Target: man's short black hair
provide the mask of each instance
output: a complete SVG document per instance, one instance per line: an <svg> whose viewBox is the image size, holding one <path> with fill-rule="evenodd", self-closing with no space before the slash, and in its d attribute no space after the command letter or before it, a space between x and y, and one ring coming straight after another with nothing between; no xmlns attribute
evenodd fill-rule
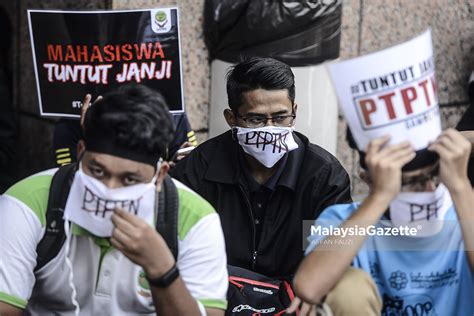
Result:
<svg viewBox="0 0 474 316"><path fill-rule="evenodd" d="M84 124L84 130L86 145L87 146L88 140L95 138L106 138L113 142L118 146L139 155L144 155L158 157L165 156L168 147L174 135L174 125L164 98L160 93L149 88L144 85L127 85L107 94L100 100L90 107L86 114Z"/></svg>
<svg viewBox="0 0 474 316"><path fill-rule="evenodd" d="M249 91L258 89L273 90L280 90L287 89L289 99L294 105L295 93L295 86L294 75L290 67L286 64L272 58L252 57L239 63L230 69L227 74L227 87L228 103L230 108L235 111L243 104L243 94Z"/></svg>

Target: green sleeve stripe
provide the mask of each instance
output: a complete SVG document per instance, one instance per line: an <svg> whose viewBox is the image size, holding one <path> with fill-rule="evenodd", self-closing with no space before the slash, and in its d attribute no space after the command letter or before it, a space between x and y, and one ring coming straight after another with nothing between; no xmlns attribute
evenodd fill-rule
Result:
<svg viewBox="0 0 474 316"><path fill-rule="evenodd" d="M27 301L24 300L14 296L7 294L3 292L0 292L0 301L2 301L13 306L17 307L21 309L25 309L27 305Z"/></svg>
<svg viewBox="0 0 474 316"><path fill-rule="evenodd" d="M219 299L198 299L199 302L203 304L206 308L213 308L226 310L228 305L227 300Z"/></svg>
<svg viewBox="0 0 474 316"><path fill-rule="evenodd" d="M46 221L45 216L48 200L50 187L52 179L52 175L40 175L27 178L17 183L9 189L7 190L5 194L15 198L29 207L37 216L42 226L44 227Z"/></svg>
<svg viewBox="0 0 474 316"><path fill-rule="evenodd" d="M204 217L215 212L214 208L204 199L195 193L184 188L179 188L178 186L179 205L178 233L180 240L185 240L184 239L193 226L200 220Z"/></svg>

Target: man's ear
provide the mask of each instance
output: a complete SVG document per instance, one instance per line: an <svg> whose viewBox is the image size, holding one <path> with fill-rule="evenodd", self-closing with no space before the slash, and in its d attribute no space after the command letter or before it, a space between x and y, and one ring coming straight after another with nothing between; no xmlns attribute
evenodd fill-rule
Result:
<svg viewBox="0 0 474 316"><path fill-rule="evenodd" d="M170 166L168 162L167 161L163 161L161 164L160 169L156 172L158 172L156 184L157 193L161 191L161 185L163 182L170 169Z"/></svg>
<svg viewBox="0 0 474 316"><path fill-rule="evenodd" d="M367 185L370 185L372 183L370 175L368 171L364 170L359 173L359 176L363 182L364 181Z"/></svg>
<svg viewBox="0 0 474 316"><path fill-rule="evenodd" d="M225 109L223 113L224 116L227 123L231 128L237 125L236 122L236 117L233 111L229 109Z"/></svg>
<svg viewBox="0 0 474 316"><path fill-rule="evenodd" d="M84 153L86 149L85 141L81 139L78 143L77 146L77 160L79 160L79 159Z"/></svg>
<svg viewBox="0 0 474 316"><path fill-rule="evenodd" d="M296 121L296 115L298 107L299 106L295 103L294 103L292 111L295 116L293 123L293 127L295 125Z"/></svg>

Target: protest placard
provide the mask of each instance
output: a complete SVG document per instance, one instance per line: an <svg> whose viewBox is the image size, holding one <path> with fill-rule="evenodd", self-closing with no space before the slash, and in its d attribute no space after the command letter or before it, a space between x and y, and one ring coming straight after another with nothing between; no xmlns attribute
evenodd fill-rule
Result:
<svg viewBox="0 0 474 316"><path fill-rule="evenodd" d="M28 18L39 102L40 113L44 116L79 117L83 98L88 92L94 96L102 95L124 84L130 83L143 84L163 94L172 113L184 112L180 52L178 8L164 8L159 9L116 11L68 11L28 10Z"/></svg>
<svg viewBox="0 0 474 316"><path fill-rule="evenodd" d="M408 139L417 151L424 149L441 133L441 129L431 37L429 30L421 35L400 45L367 55L329 65L330 74L343 112L359 150L364 151L370 140L387 135L391 136L390 143L395 144Z"/></svg>

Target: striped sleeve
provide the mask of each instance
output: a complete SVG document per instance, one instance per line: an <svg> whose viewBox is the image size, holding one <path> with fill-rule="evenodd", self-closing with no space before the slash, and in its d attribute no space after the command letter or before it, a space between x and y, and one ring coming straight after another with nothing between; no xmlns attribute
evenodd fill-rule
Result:
<svg viewBox="0 0 474 316"><path fill-rule="evenodd" d="M226 297L228 284L227 265L224 239L219 216L208 202L179 182L175 181L177 185L179 194L180 206L178 232L179 236L178 243L179 251L177 264L184 282L193 297L207 308L226 309L227 305Z"/></svg>

